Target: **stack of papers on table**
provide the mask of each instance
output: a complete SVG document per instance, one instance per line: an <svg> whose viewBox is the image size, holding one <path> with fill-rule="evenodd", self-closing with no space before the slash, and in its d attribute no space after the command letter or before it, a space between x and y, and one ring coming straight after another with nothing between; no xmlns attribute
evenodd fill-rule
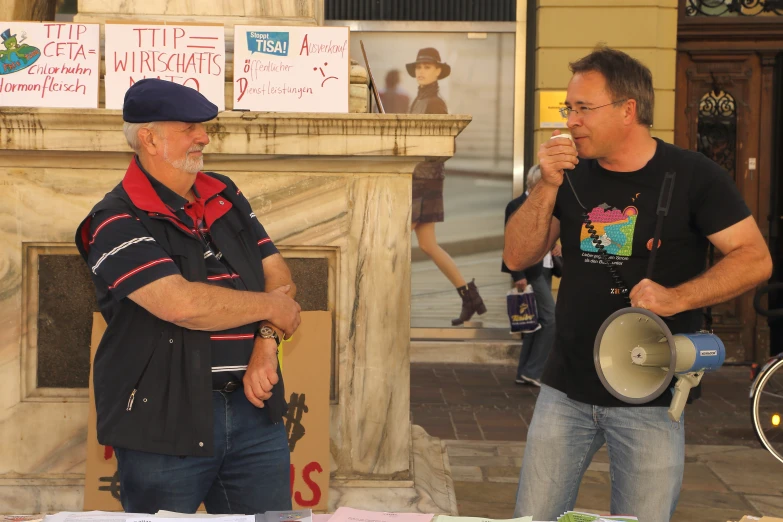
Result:
<svg viewBox="0 0 783 522"><path fill-rule="evenodd" d="M617 522L634 522L638 521L638 517L623 515L599 515L581 512L569 511L558 518L557 522L608 522L612 521Z"/></svg>
<svg viewBox="0 0 783 522"><path fill-rule="evenodd" d="M210 522L257 522L257 516L231 515L212 515L200 513L194 514L186 514L162 511L154 515L146 514L95 511L87 512L62 512L52 515L47 515L43 522L183 522L183 519L201 519L208 518Z"/></svg>
<svg viewBox="0 0 783 522"><path fill-rule="evenodd" d="M165 511L160 511L154 515L144 514L95 511L85 512L64 512L46 516L42 522L185 522L189 519L200 522L532 522L532 517L524 517L504 520L481 517L464 517L440 515L436 517L432 514L380 512L355 509L341 506L334 514L313 514L311 510L279 511L272 511L256 515L213 515L201 513L187 514ZM602 520L615 522L634 521L638 519L631 517L603 517L581 513L570 512L563 515L576 518L560 518L557 522L598 522ZM40 517L29 519L25 517L18 520L0 520L0 522L40 522Z"/></svg>
<svg viewBox="0 0 783 522"><path fill-rule="evenodd" d="M256 515L256 522L313 522L313 515L312 510L308 509L302 510L280 511L268 511L263 514Z"/></svg>
<svg viewBox="0 0 783 522"><path fill-rule="evenodd" d="M404 513L378 512L355 509L347 507L339 507L328 521L330 522L431 522L434 514Z"/></svg>
<svg viewBox="0 0 783 522"><path fill-rule="evenodd" d="M435 522L532 522L532 516L509 519L494 519L482 517L467 517L451 516L439 515Z"/></svg>

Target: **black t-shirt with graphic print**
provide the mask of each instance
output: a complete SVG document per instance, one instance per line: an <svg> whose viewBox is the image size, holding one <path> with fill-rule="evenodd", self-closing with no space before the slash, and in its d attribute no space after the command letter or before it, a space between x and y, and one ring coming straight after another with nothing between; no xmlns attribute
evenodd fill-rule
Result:
<svg viewBox="0 0 783 522"><path fill-rule="evenodd" d="M707 236L720 231L748 217L750 212L733 181L726 171L700 153L688 151L657 140L656 154L644 168L634 172L613 172L602 168L597 161L582 159L570 176L579 199L588 209L589 216L609 256L629 290L645 277L657 219L656 210L665 172L677 172L669 213L665 219L652 279L665 287L673 287L692 279L706 269ZM616 287L609 271L589 236L584 223L583 212L566 180L558 191L553 215L559 219L564 262L563 275L558 293L556 312L557 331L555 345L547 363L542 382L565 393L573 400L599 406L629 406L611 395L603 386L594 367L593 354L595 337L603 321L614 312L629 305ZM701 327L701 309L682 313L665 320L673 333L693 333ZM667 393L647 405L667 406L672 398Z"/></svg>

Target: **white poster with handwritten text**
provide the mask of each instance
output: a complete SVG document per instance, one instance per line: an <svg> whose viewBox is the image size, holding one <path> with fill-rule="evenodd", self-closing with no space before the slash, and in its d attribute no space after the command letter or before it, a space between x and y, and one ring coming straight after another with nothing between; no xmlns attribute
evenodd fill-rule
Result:
<svg viewBox="0 0 783 522"><path fill-rule="evenodd" d="M234 26L234 109L265 112L298 112L347 113L349 105L350 68L349 45L349 31L348 27Z"/></svg>
<svg viewBox="0 0 783 522"><path fill-rule="evenodd" d="M196 89L218 107L220 111L225 110L225 44L224 27L220 25L181 25L106 24L105 35L105 69L106 109L122 109L125 92L136 82L145 78L157 78L170 81Z"/></svg>
<svg viewBox="0 0 783 522"><path fill-rule="evenodd" d="M0 106L72 108L97 108L100 67L100 30L98 24L70 24L51 22L42 23L32 22L0 22Z"/></svg>

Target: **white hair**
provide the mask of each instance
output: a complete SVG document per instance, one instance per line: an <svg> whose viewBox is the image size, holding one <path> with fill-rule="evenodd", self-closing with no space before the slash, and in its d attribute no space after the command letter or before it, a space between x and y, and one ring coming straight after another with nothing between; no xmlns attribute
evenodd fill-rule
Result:
<svg viewBox="0 0 783 522"><path fill-rule="evenodd" d="M167 137L162 131L161 122L139 123L131 123L125 122L123 126L123 131L126 139L129 145L137 155L141 155L142 147L138 134L141 129L149 129L159 137L163 144L162 159L178 170L194 174L203 169L203 155L196 158L189 157L188 153L203 150L204 145L193 145L186 150L185 157L174 159L170 156Z"/></svg>
<svg viewBox="0 0 783 522"><path fill-rule="evenodd" d="M541 177L541 171L539 165L534 165L528 170L526 178L526 186L527 190L532 190L533 187L540 181Z"/></svg>
<svg viewBox="0 0 783 522"><path fill-rule="evenodd" d="M140 123L131 123L125 122L123 126L123 131L127 142L130 147L136 154L140 154L141 145L138 134L141 129L147 128L159 134L157 131L158 122Z"/></svg>

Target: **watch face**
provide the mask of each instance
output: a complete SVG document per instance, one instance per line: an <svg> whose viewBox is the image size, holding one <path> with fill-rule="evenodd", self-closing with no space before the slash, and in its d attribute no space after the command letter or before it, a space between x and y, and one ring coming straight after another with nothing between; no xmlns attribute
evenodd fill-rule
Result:
<svg viewBox="0 0 783 522"><path fill-rule="evenodd" d="M274 337L275 333L273 329L271 327L267 326L263 326L259 331L260 334L262 338L270 338Z"/></svg>

